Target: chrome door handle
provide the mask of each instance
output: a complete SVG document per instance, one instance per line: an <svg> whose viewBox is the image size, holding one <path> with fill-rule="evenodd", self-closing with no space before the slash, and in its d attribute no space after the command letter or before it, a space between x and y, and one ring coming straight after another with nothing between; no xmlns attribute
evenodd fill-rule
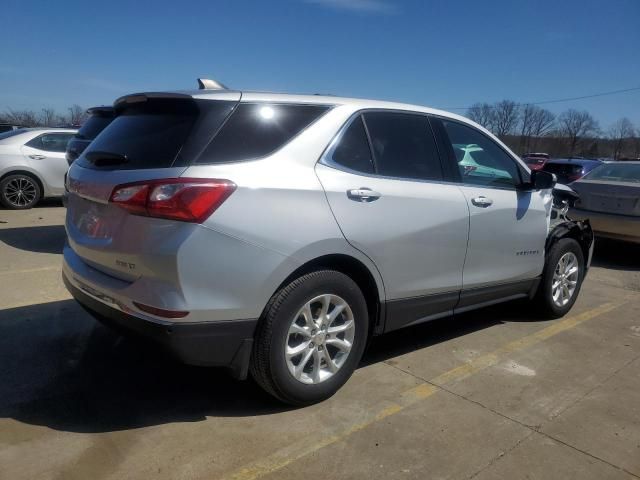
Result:
<svg viewBox="0 0 640 480"><path fill-rule="evenodd" d="M484 208L491 206L493 204L493 200L489 198L483 196L479 196L477 197L476 197L471 200L473 204L473 205Z"/></svg>
<svg viewBox="0 0 640 480"><path fill-rule="evenodd" d="M39 160L46 159L47 157L43 155L35 154L31 154L33 155L29 155L29 158Z"/></svg>
<svg viewBox="0 0 640 480"><path fill-rule="evenodd" d="M362 188L348 190L347 193L348 198L355 201L364 202L371 202L376 200L381 197L381 194L366 187L360 187Z"/></svg>

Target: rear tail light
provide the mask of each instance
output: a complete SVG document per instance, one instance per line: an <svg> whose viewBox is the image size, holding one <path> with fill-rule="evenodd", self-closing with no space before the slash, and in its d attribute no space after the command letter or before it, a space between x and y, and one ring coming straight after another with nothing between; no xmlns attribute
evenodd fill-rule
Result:
<svg viewBox="0 0 640 480"><path fill-rule="evenodd" d="M147 216L189 222L201 223L209 217L233 192L236 188L235 183L225 180L220 180L185 178L175 178L132 183L115 186L109 201L136 215Z"/></svg>
<svg viewBox="0 0 640 480"><path fill-rule="evenodd" d="M584 169L581 169L578 171L568 175L568 180L570 181L574 181L579 179L584 175L583 170Z"/></svg>

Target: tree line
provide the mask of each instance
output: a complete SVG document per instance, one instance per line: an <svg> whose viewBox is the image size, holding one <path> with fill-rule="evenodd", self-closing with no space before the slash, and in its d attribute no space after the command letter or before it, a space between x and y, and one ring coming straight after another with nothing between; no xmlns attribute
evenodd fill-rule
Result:
<svg viewBox="0 0 640 480"><path fill-rule="evenodd" d="M621 118L605 130L601 129L599 123L589 112L573 109L566 110L557 116L548 110L533 104L519 104L509 99L493 103L476 103L467 110L466 116L489 130L496 135L518 154L537 151L548 153L554 157L572 157L599 158L604 157L616 159L633 158L640 158L640 127L636 128L628 118ZM8 109L0 113L0 122L29 127L61 127L80 126L86 118L86 110L75 103L62 113L50 108L43 108L39 111Z"/></svg>
<svg viewBox="0 0 640 480"><path fill-rule="evenodd" d="M588 112L584 110L569 109L557 115L548 110L534 104L519 104L511 100L503 100L492 104L486 103L476 103L467 110L466 116L489 130L496 135L515 151L521 155L528 152L544 152L556 157L612 158L617 160L627 158L640 158L640 130L626 117L620 119L603 131L597 120Z"/></svg>
<svg viewBox="0 0 640 480"><path fill-rule="evenodd" d="M66 108L66 111L61 113L52 108L42 108L39 112L31 110L18 110L9 108L0 113L0 123L11 124L26 127L76 127L81 125L86 118L86 109L76 104Z"/></svg>

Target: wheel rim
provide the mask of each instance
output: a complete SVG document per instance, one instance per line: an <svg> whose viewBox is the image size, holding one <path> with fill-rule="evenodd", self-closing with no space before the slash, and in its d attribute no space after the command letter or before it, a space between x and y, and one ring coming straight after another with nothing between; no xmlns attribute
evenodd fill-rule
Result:
<svg viewBox="0 0 640 480"><path fill-rule="evenodd" d="M555 305L561 307L567 305L573 296L578 285L579 271L579 265L578 260L575 254L571 252L566 252L560 259L554 271L552 286L552 298Z"/></svg>
<svg viewBox="0 0 640 480"><path fill-rule="evenodd" d="M6 184L4 194L6 200L12 205L18 207L23 207L29 205L35 200L37 193L37 188L34 182L27 178L20 177L12 179Z"/></svg>
<svg viewBox="0 0 640 480"><path fill-rule="evenodd" d="M352 348L355 334L355 324L353 314L351 309L345 300L338 296L330 294L323 294L312 299L305 304L294 317L290 325L285 346L285 357L288 368L292 376L297 380L306 384L316 384L327 380L337 373L346 361Z"/></svg>

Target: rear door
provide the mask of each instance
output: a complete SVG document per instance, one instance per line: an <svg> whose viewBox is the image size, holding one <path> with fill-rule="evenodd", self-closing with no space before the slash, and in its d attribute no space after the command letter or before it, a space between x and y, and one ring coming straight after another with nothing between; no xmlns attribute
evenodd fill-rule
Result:
<svg viewBox="0 0 640 480"><path fill-rule="evenodd" d="M346 239L355 247L371 258L382 275L387 296L387 310L386 331L410 324L450 313L457 300L462 283L462 272L468 235L468 209L463 195L457 186L443 182L442 166L428 119L425 115L391 111L369 111L353 118L334 141L315 170L326 192L330 206Z"/></svg>
<svg viewBox="0 0 640 480"><path fill-rule="evenodd" d="M32 139L22 147L22 153L30 166L39 173L41 177L46 183L49 189L49 193L55 195L62 194L64 187L64 177L68 167L65 157L66 146L69 141L73 137L73 133L45 133Z"/></svg>
<svg viewBox="0 0 640 480"><path fill-rule="evenodd" d="M550 191L534 191L521 189L527 173L500 145L481 131L461 122L441 118L442 132L448 138L450 150L449 158L453 166L457 168L460 187L466 199L470 213L470 226L468 247L463 276L463 290L459 306L463 308L472 304L518 294L527 290L534 278L541 274L544 263L544 247L548 230L551 196Z"/></svg>

